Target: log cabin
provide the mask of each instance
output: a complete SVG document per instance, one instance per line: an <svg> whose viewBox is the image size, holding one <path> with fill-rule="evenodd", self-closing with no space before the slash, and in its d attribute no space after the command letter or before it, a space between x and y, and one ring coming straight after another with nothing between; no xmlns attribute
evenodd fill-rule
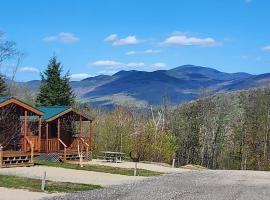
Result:
<svg viewBox="0 0 270 200"><path fill-rule="evenodd" d="M41 119L43 112L38 109L31 106L13 97L0 97L0 167L26 166L30 166L34 164L33 160L34 158L34 151L39 149L41 140ZM33 117L37 120L33 125L29 118ZM30 138L29 129L33 133L35 133L35 137Z"/></svg>
<svg viewBox="0 0 270 200"><path fill-rule="evenodd" d="M0 97L0 167L26 166L30 166L34 164L34 159L41 159L63 161L63 162L79 160L79 152L83 154L83 160L89 160L93 146L93 119L69 106L43 106L35 108L13 97Z"/></svg>
<svg viewBox="0 0 270 200"><path fill-rule="evenodd" d="M79 160L78 149L80 153L82 150L84 159L88 160L93 146L92 137L93 139L93 119L90 117L76 110L69 106L42 106L36 108L40 110L45 114L42 117L42 130L40 147L39 151L44 155L45 153L46 157L43 156L42 159L46 159L52 157L54 160L57 155L61 161L66 161Z"/></svg>

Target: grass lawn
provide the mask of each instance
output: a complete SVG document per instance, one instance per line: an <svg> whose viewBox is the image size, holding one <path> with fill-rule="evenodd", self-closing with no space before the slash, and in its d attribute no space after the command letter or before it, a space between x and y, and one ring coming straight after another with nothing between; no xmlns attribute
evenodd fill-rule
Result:
<svg viewBox="0 0 270 200"><path fill-rule="evenodd" d="M191 164L187 164L189 165L181 166L181 168L186 169L198 170L202 170L207 169L206 167L199 165Z"/></svg>
<svg viewBox="0 0 270 200"><path fill-rule="evenodd" d="M123 168L106 166L98 165L84 165L84 167L80 167L78 164L64 163L55 162L47 161L36 161L35 163L39 165L42 165L54 167L58 167L70 169L82 170L100 172L107 173L124 175L129 176L133 176L134 174L134 169L130 168ZM147 177L152 176L158 176L163 174L164 173L156 172L152 171L143 169L138 169L137 171L137 175L139 176L143 176Z"/></svg>
<svg viewBox="0 0 270 200"><path fill-rule="evenodd" d="M44 192L41 189L41 180L26 178L21 177L11 176L0 175L0 187L10 188L21 189L26 189L30 191L40 192ZM50 193L59 192L67 193L74 192L98 189L102 187L97 185L83 184L72 183L66 182L62 182L46 181L46 184L45 191Z"/></svg>

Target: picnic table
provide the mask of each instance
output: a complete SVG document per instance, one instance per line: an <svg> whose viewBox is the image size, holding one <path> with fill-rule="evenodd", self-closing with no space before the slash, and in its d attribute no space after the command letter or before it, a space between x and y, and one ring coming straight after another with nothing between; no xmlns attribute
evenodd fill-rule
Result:
<svg viewBox="0 0 270 200"><path fill-rule="evenodd" d="M121 162L123 160L125 153L119 152L106 151L102 151L103 155L102 156L98 156L100 157L107 161L108 162Z"/></svg>

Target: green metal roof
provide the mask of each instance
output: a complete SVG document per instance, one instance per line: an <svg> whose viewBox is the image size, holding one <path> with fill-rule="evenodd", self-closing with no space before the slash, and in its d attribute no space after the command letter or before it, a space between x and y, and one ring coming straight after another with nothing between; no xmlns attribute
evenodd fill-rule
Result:
<svg viewBox="0 0 270 200"><path fill-rule="evenodd" d="M0 97L0 103L2 103L12 98L13 97L7 96L2 96L4 97Z"/></svg>
<svg viewBox="0 0 270 200"><path fill-rule="evenodd" d="M44 113L44 115L42 117L43 120L47 120L64 112L72 108L70 107L72 106L40 106L36 108L38 109Z"/></svg>
<svg viewBox="0 0 270 200"><path fill-rule="evenodd" d="M48 120L56 116L61 114L62 113L71 109L73 108L70 106L40 106L35 108L42 113L44 113L44 115L42 115L42 119L44 120ZM2 103L8 100L14 98L10 96L3 96L5 97L0 97L0 103ZM34 120L38 119L38 117L36 116L28 116L28 118ZM93 120L92 118L86 117L84 118ZM20 117L23 118L23 116Z"/></svg>

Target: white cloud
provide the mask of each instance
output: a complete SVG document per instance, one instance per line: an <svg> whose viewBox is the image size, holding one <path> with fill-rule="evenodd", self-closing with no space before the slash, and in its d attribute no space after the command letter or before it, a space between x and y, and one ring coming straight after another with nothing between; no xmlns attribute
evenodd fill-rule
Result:
<svg viewBox="0 0 270 200"><path fill-rule="evenodd" d="M270 45L266 46L261 49L264 51L270 51Z"/></svg>
<svg viewBox="0 0 270 200"><path fill-rule="evenodd" d="M124 54L128 55L133 55L137 53L136 51L129 51Z"/></svg>
<svg viewBox="0 0 270 200"><path fill-rule="evenodd" d="M43 41L50 42L54 41L58 41L66 43L74 43L79 41L79 39L75 34L71 33L62 32L57 35L49 36L48 36L44 38L43 37Z"/></svg>
<svg viewBox="0 0 270 200"><path fill-rule="evenodd" d="M138 42L137 38L135 37L137 36L126 36L128 37L117 40L114 42L113 41L113 45L117 46L128 45L133 44L137 44Z"/></svg>
<svg viewBox="0 0 270 200"><path fill-rule="evenodd" d="M245 3L250 3L254 0L245 0Z"/></svg>
<svg viewBox="0 0 270 200"><path fill-rule="evenodd" d="M119 38L117 34L112 34L110 35L103 40L106 42L112 43L112 45L116 46L120 46L129 45L136 44L140 41L135 37L137 36L131 35L130 35L124 38Z"/></svg>
<svg viewBox="0 0 270 200"><path fill-rule="evenodd" d="M143 51L129 51L124 54L128 55L143 54L151 54L158 53L161 51L159 50L147 49Z"/></svg>
<svg viewBox="0 0 270 200"><path fill-rule="evenodd" d="M116 66L123 65L121 64L123 63L112 60L100 60L96 61L89 65L98 66Z"/></svg>
<svg viewBox="0 0 270 200"><path fill-rule="evenodd" d="M183 34L178 34L180 35L173 35L165 39L162 43L162 44L170 46L174 45L183 46L212 46L216 44L216 40L210 37L205 38L193 37L188 36Z"/></svg>
<svg viewBox="0 0 270 200"><path fill-rule="evenodd" d="M70 76L71 80L77 80L86 79L84 78L90 77L90 75L86 73L78 73L74 74L71 74Z"/></svg>
<svg viewBox="0 0 270 200"><path fill-rule="evenodd" d="M162 62L158 62L153 64L152 63L152 67L160 69L160 68L164 68L168 65L167 64Z"/></svg>
<svg viewBox="0 0 270 200"><path fill-rule="evenodd" d="M111 74L116 72L120 70L140 69L149 70L162 69L168 66L166 65L168 64L161 62L152 63L136 62L125 62L127 63L111 60L99 60L89 64L89 66L93 66L100 67L101 71L100 69L99 73L106 74Z"/></svg>
<svg viewBox="0 0 270 200"><path fill-rule="evenodd" d="M144 51L145 54L149 54L154 53L154 50L152 49L148 49Z"/></svg>
<svg viewBox="0 0 270 200"><path fill-rule="evenodd" d="M117 34L112 34L110 35L103 40L106 42L112 42L118 40L118 38Z"/></svg>
<svg viewBox="0 0 270 200"><path fill-rule="evenodd" d="M145 65L145 63L141 62L131 62L125 63L112 60L99 60L89 64L89 66L95 66L106 67L108 69L114 69L127 68L140 67L144 67Z"/></svg>
<svg viewBox="0 0 270 200"><path fill-rule="evenodd" d="M142 52L145 54L150 54L159 53L162 51L158 50L148 49Z"/></svg>
<svg viewBox="0 0 270 200"><path fill-rule="evenodd" d="M24 72L39 73L40 72L39 69L38 69L34 67L22 67L17 70L20 72Z"/></svg>

